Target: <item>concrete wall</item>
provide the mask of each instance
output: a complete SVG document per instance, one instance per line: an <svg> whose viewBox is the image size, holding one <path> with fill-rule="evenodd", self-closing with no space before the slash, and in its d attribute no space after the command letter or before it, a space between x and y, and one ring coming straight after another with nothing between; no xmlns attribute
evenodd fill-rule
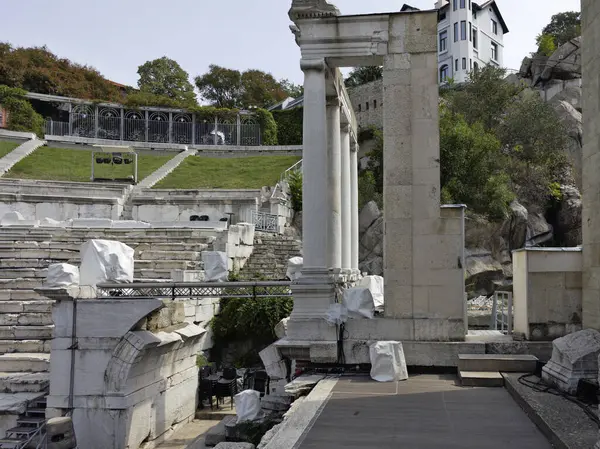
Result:
<svg viewBox="0 0 600 449"><path fill-rule="evenodd" d="M192 324L184 324L184 304L176 302L163 302L159 300L78 300L75 313L77 321L76 332L78 344L76 351L71 351L72 339L73 299L65 298L56 303L53 310L55 333L52 343L50 393L48 400L47 416L63 416L69 408L71 356L74 355L73 404L73 420L79 446L88 449L137 449L145 441L160 441L173 426L193 419L197 403L198 370L196 366L196 356L200 352L203 329Z"/></svg>
<svg viewBox="0 0 600 449"><path fill-rule="evenodd" d="M513 277L514 331L516 335L522 335L528 340L552 340L582 329L582 253L580 248L533 248L513 251Z"/></svg>
<svg viewBox="0 0 600 449"><path fill-rule="evenodd" d="M176 190L146 189L133 195L131 199L133 206L132 219L149 222L164 221L176 222L181 221L189 222L192 215L208 215L210 221L218 221L222 218L229 218L228 213L233 213L232 223L252 222L252 211L257 211L260 197L260 190Z"/></svg>
<svg viewBox="0 0 600 449"><path fill-rule="evenodd" d="M600 209L600 176L597 168L600 164L600 128L597 123L600 115L600 81L598 77L600 70L600 39L597 34L600 29L600 3L596 0L582 0L582 81L583 93L582 97L583 115L583 139L584 139L582 164L583 168L582 185L583 210L582 215L583 229L583 327L600 330L600 256L600 217L598 213Z"/></svg>

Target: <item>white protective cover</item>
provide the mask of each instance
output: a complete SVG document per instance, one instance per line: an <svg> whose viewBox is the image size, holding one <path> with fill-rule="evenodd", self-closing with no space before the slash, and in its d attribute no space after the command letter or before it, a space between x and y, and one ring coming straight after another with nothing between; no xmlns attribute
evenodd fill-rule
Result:
<svg viewBox="0 0 600 449"><path fill-rule="evenodd" d="M373 297L370 290L365 287L353 287L355 288L350 288L343 291L342 303L348 311L348 317L352 319L359 319L364 318L373 319L375 307Z"/></svg>
<svg viewBox="0 0 600 449"><path fill-rule="evenodd" d="M370 359L372 367L370 373L372 379L379 382L390 382L404 380L408 380L408 375L405 358L401 342L393 341L380 341L370 345Z"/></svg>
<svg viewBox="0 0 600 449"><path fill-rule="evenodd" d="M4 214L0 220L0 225L4 226L14 224L24 220L23 216L20 212L16 211L12 211L5 214Z"/></svg>
<svg viewBox="0 0 600 449"><path fill-rule="evenodd" d="M100 283L109 282L129 283L133 282L134 266L134 250L130 247L120 242L105 240L91 240L81 245L80 285L94 286Z"/></svg>
<svg viewBox="0 0 600 449"><path fill-rule="evenodd" d="M358 282L357 286L361 287L365 287L369 289L373 297L374 303L376 310L383 310L384 306L384 278L380 276L365 276Z"/></svg>
<svg viewBox="0 0 600 449"><path fill-rule="evenodd" d="M253 390L245 390L234 396L234 400L237 417L237 423L254 420L258 418L261 410L260 399L260 392Z"/></svg>
<svg viewBox="0 0 600 449"><path fill-rule="evenodd" d="M202 254L202 258L205 274L205 282L224 282L228 280L229 273L228 270L228 258L226 252L210 251L204 251Z"/></svg>
<svg viewBox="0 0 600 449"><path fill-rule="evenodd" d="M325 320L332 326L339 325L346 322L348 319L348 312L346 308L343 304L339 303L334 303L329 306L325 316Z"/></svg>
<svg viewBox="0 0 600 449"><path fill-rule="evenodd" d="M54 288L77 286L79 285L79 267L65 263L58 263L56 264L52 264L48 266L46 278L44 284L45 287Z"/></svg>
<svg viewBox="0 0 600 449"><path fill-rule="evenodd" d="M286 277L292 281L298 280L301 276L301 271L303 267L303 257L293 257L288 260L288 265L286 273Z"/></svg>

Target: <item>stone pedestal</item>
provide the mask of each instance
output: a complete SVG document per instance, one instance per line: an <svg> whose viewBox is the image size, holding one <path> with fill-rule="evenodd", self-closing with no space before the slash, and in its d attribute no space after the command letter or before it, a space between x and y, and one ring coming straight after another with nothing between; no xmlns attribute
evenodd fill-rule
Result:
<svg viewBox="0 0 600 449"><path fill-rule="evenodd" d="M576 393L578 384L581 379L598 379L598 358L600 354L600 332L590 329L586 329L554 340L552 358L544 367L542 371L542 379L562 391L572 395Z"/></svg>

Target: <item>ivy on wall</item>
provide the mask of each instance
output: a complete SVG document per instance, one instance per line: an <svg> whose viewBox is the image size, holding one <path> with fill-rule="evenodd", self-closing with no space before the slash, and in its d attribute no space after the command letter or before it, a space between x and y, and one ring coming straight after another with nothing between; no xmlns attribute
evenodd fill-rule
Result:
<svg viewBox="0 0 600 449"><path fill-rule="evenodd" d="M44 122L43 117L34 110L31 104L25 97L26 91L16 88L11 88L4 85L0 85L0 104L8 113L8 120L6 125L7 129L14 131L27 132L32 132L41 137L44 135Z"/></svg>
<svg viewBox="0 0 600 449"><path fill-rule="evenodd" d="M279 145L302 145L303 131L303 108L295 108L291 109L278 111L273 111L272 114L277 126L277 136Z"/></svg>
<svg viewBox="0 0 600 449"><path fill-rule="evenodd" d="M275 145L280 144L278 141L278 131L277 124L274 119L273 114L269 111L265 109L258 109L255 111L255 115L260 126L262 134L262 145Z"/></svg>

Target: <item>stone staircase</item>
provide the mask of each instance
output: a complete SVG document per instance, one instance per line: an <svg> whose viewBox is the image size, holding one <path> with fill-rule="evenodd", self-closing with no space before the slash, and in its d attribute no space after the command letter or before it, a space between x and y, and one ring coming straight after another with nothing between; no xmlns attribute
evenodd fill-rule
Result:
<svg viewBox="0 0 600 449"><path fill-rule="evenodd" d="M6 227L0 229L0 438L8 427L15 427L17 417L31 401L46 393L49 385L49 368L50 344L53 334L52 307L53 301L39 295L34 289L42 287L49 264L66 262L79 265L81 244L91 239L105 239L121 241L135 249L135 281L165 281L171 279L171 269L197 270L202 268L201 251L212 250L216 240L215 233L209 230L166 228L133 229L47 228L28 228Z"/></svg>
<svg viewBox="0 0 600 449"><path fill-rule="evenodd" d="M36 433L45 422L46 399L45 395L39 395L28 403L24 411L16 419L15 426L6 430L6 436L0 439L0 449L14 449L26 447L36 447L35 445L40 442L39 438L43 437L43 433Z"/></svg>
<svg viewBox="0 0 600 449"><path fill-rule="evenodd" d="M239 274L240 278L248 280L286 280L286 273L288 260L293 257L301 256L302 250L302 246L301 242L291 237L268 233L260 232L255 232L254 243L254 248L252 254Z"/></svg>
<svg viewBox="0 0 600 449"><path fill-rule="evenodd" d="M458 367L458 372L462 387L463 386L494 387L500 387L504 386L504 379L501 373L504 372L531 373L535 372L538 361L537 357L530 355L508 354L459 354Z"/></svg>

